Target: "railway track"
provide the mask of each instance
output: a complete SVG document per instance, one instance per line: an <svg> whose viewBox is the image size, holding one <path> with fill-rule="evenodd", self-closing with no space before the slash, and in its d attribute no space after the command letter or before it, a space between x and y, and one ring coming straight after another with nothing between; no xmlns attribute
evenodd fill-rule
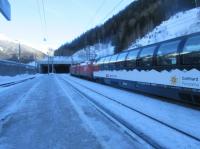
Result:
<svg viewBox="0 0 200 149"><path fill-rule="evenodd" d="M75 91L84 96L94 104L98 107L100 107L104 111L116 119L124 125L132 132L137 135L150 145L155 148L164 148L164 147L159 145L156 141L151 138L150 138L141 132L137 131L139 130L134 129L134 127L127 123L122 119L118 117L118 116L114 114L109 110L105 108L93 99L90 97L85 93L73 85L71 82L73 82L84 88L85 88L90 91L96 94L101 96L106 99L111 101L117 104L135 112L149 119L153 120L153 121L162 125L169 128L170 129L177 132L178 133L185 136L190 138L200 143L200 138L197 137L189 133L169 124L154 117L147 114L121 102L120 102L113 98L107 96L99 92L84 85L79 83L79 82L72 80L68 78L69 81L66 80L62 78L63 80L64 81L72 87Z"/></svg>
<svg viewBox="0 0 200 149"><path fill-rule="evenodd" d="M134 139L136 138L132 137L133 136L138 136L140 138L152 148L158 149L165 148L161 146L153 140L147 136L138 131L129 124L119 117L110 111L105 108L97 102L96 102L90 97L86 94L79 90L73 85L69 82L64 79L62 79L67 85L71 87L72 91L73 90L80 95L86 99L101 113L107 118L111 121L115 123L118 127L122 128L122 130L124 130L127 135Z"/></svg>
<svg viewBox="0 0 200 149"><path fill-rule="evenodd" d="M0 84L0 87L8 87L18 84L25 82L29 80L31 80L35 78L36 77L29 77L31 78L27 78L22 80L9 82L7 83Z"/></svg>

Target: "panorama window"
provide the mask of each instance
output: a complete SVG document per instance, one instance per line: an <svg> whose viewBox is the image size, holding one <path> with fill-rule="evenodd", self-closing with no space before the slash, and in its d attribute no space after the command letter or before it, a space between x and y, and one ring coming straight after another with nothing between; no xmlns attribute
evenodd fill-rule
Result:
<svg viewBox="0 0 200 149"><path fill-rule="evenodd" d="M94 65L97 65L98 64L98 60L96 58L93 62Z"/></svg>
<svg viewBox="0 0 200 149"><path fill-rule="evenodd" d="M127 52L126 52L119 54L117 61L120 62L121 61L125 61L127 54Z"/></svg>
<svg viewBox="0 0 200 149"><path fill-rule="evenodd" d="M97 62L97 64L102 64L105 59L106 58L100 58Z"/></svg>
<svg viewBox="0 0 200 149"><path fill-rule="evenodd" d="M112 63L116 62L116 60L118 56L118 54L114 55L113 55L110 60L111 64Z"/></svg>
<svg viewBox="0 0 200 149"><path fill-rule="evenodd" d="M128 68L132 68L136 66L136 62L137 56L139 52L139 49L131 51L128 53L127 59L126 57L127 62L127 66Z"/></svg>
<svg viewBox="0 0 200 149"><path fill-rule="evenodd" d="M157 46L151 46L149 47L143 48L140 54L138 64L140 66L146 66L146 67L154 65L153 64L153 57L154 51L156 47Z"/></svg>
<svg viewBox="0 0 200 149"><path fill-rule="evenodd" d="M105 69L103 70L109 70L109 63L111 56L107 56L109 57L106 57L103 64L104 64L103 68Z"/></svg>
<svg viewBox="0 0 200 149"><path fill-rule="evenodd" d="M109 63L111 56L107 56L109 57L106 57L103 63L106 64L104 63Z"/></svg>
<svg viewBox="0 0 200 149"><path fill-rule="evenodd" d="M189 65L190 64L200 64L200 34L199 36L195 36L190 38L187 40L185 45L183 49L182 55L183 59L183 64Z"/></svg>
<svg viewBox="0 0 200 149"><path fill-rule="evenodd" d="M118 56L118 54L114 55L113 55L110 60L109 63L109 70L114 70L115 68L115 63Z"/></svg>
<svg viewBox="0 0 200 149"><path fill-rule="evenodd" d="M160 48L158 49L157 58L157 64L160 65L176 65L177 63L177 56L178 52L177 52L180 41L181 40L176 40L178 41L174 41L167 43L165 43L161 44Z"/></svg>

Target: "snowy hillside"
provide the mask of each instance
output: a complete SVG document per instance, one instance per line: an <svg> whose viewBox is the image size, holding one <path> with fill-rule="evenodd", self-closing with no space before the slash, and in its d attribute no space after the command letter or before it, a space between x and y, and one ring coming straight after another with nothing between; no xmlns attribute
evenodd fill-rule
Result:
<svg viewBox="0 0 200 149"><path fill-rule="evenodd" d="M0 33L0 41L5 42L3 41L11 43L18 45L20 42L20 44L26 46L26 47L30 47L30 48L35 50L33 51L38 51L43 53L45 54L52 53L52 52L51 48L47 47L46 45L40 46L34 45L25 41L19 40L15 40L8 37L3 34ZM1 44L0 46L0 51L1 49Z"/></svg>
<svg viewBox="0 0 200 149"><path fill-rule="evenodd" d="M6 60L17 61L18 59L19 47L20 45L20 49L21 53L20 56L21 62L26 63L27 63L34 60L36 57L36 59L40 59L44 57L45 55L44 53L39 50L35 48L34 48L28 44L25 43L20 41L12 40L1 34L0 35L0 59Z"/></svg>
<svg viewBox="0 0 200 149"><path fill-rule="evenodd" d="M148 45L153 43L157 43L158 42L163 41L177 37L193 33L198 32L200 32L200 8L196 8L188 11L178 13L170 18L169 20L165 21L160 25L156 27L153 31L149 33L144 37L140 39L139 39L130 46L129 49L132 48L140 46Z"/></svg>
<svg viewBox="0 0 200 149"><path fill-rule="evenodd" d="M140 46L142 46L158 42L185 35L200 31L200 8L196 8L191 10L183 12L178 13L170 18L170 19L165 21L160 25L156 27L153 31L149 33L144 37L135 41L131 45L128 49L134 48ZM114 53L114 47L113 47L110 42L109 44L97 44L93 46L87 47L86 49L82 49L73 55L73 59L76 61L84 61L89 59L89 57L92 58L96 58L112 54Z"/></svg>
<svg viewBox="0 0 200 149"><path fill-rule="evenodd" d="M77 52L72 56L74 61L76 62L80 62L85 61L91 59L99 58L100 57L113 54L114 52L114 47L110 44L112 43L105 44L101 44L102 43L98 44L93 45L95 46L90 46L84 49L82 49Z"/></svg>

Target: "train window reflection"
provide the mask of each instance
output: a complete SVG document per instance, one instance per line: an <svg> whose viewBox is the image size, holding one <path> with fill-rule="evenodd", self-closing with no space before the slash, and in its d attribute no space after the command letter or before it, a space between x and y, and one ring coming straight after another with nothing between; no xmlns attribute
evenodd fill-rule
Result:
<svg viewBox="0 0 200 149"><path fill-rule="evenodd" d="M176 59L178 47L180 42L180 40L175 40L177 41L174 41L167 43L162 44L158 50L157 57L157 64L160 65L173 65L177 64L177 59Z"/></svg>
<svg viewBox="0 0 200 149"><path fill-rule="evenodd" d="M199 35L197 36L192 37L187 40L182 53L183 59L183 64L200 64L200 37Z"/></svg>
<svg viewBox="0 0 200 149"><path fill-rule="evenodd" d="M118 54L114 55L113 55L110 60L111 63L116 62L116 60L118 56Z"/></svg>
<svg viewBox="0 0 200 149"><path fill-rule="evenodd" d="M104 62L105 58L100 58L97 62L97 64L102 64Z"/></svg>
<svg viewBox="0 0 200 149"><path fill-rule="evenodd" d="M103 63L106 64L104 63L109 63L111 57L109 56L107 57L106 57Z"/></svg>
<svg viewBox="0 0 200 149"><path fill-rule="evenodd" d="M147 47L143 49L142 50L140 54L139 61L138 65L141 66L151 66L153 63L153 54L156 47L157 46L149 46L151 47Z"/></svg>
<svg viewBox="0 0 200 149"><path fill-rule="evenodd" d="M128 69L134 68L136 66L136 62L137 56L139 52L139 49L131 51L128 53L127 59L126 57L127 63L127 65Z"/></svg>
<svg viewBox="0 0 200 149"><path fill-rule="evenodd" d="M126 60L136 60L139 50L139 49L135 50L129 52Z"/></svg>
<svg viewBox="0 0 200 149"><path fill-rule="evenodd" d="M117 61L125 61L127 54L127 52L123 52L125 53L121 53L118 58Z"/></svg>

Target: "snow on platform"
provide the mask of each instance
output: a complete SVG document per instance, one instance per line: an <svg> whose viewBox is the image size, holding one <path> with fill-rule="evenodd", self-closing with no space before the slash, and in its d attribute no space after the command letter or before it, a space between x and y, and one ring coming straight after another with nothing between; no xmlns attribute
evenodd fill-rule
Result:
<svg viewBox="0 0 200 149"><path fill-rule="evenodd" d="M97 111L85 102L81 102L81 97L73 96L73 92L58 78L61 76L53 75L42 75L26 82L1 90L0 88L0 148L27 148L32 149L57 148L61 149L70 148L82 149L95 148L110 148L112 147L117 149L124 148L143 148L146 146L141 146L137 141L133 142L129 137L121 131Z"/></svg>
<svg viewBox="0 0 200 149"><path fill-rule="evenodd" d="M6 83L18 81L26 79L37 76L39 76L39 74L35 75L23 74L22 75L10 76L0 76L0 84L5 84Z"/></svg>

